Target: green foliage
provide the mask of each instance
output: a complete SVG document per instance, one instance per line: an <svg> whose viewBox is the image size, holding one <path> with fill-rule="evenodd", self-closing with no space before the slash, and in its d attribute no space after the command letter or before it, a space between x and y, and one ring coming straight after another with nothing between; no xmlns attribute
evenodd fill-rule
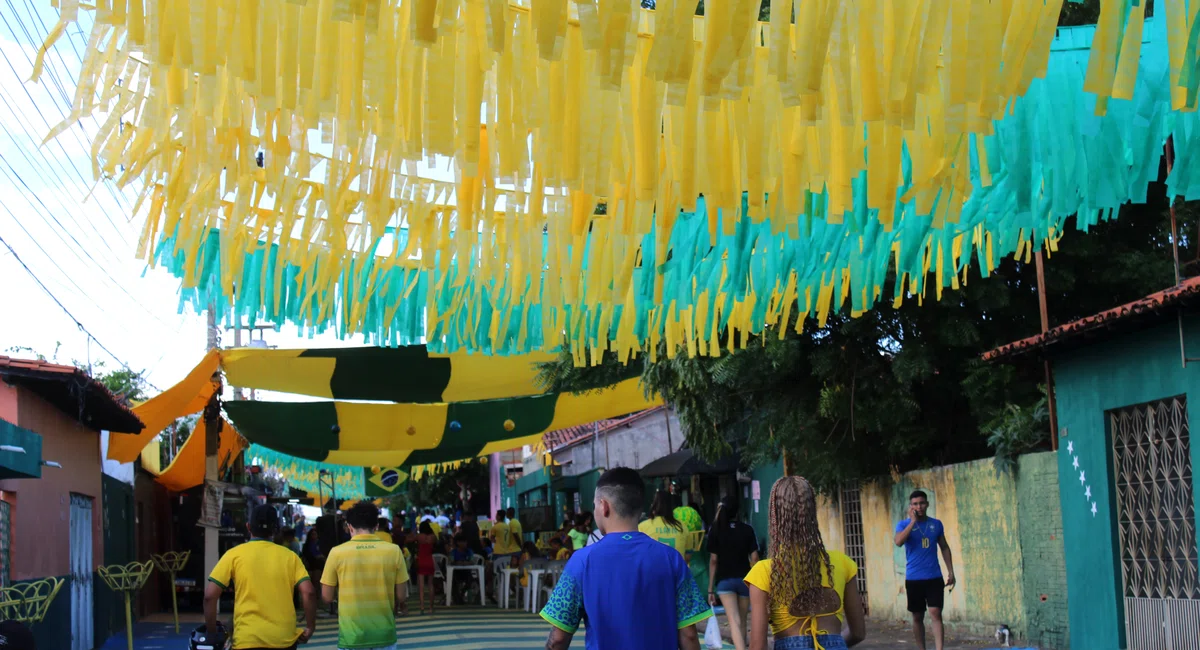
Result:
<svg viewBox="0 0 1200 650"><path fill-rule="evenodd" d="M995 450L994 464L998 473L1016 473L1019 455L1042 447L1048 436L1047 420L1048 416L1047 399L1044 397L1030 406L1007 404L1000 413L985 429L988 433L988 444Z"/></svg>
<svg viewBox="0 0 1200 650"><path fill-rule="evenodd" d="M147 397L146 392L147 383L143 371L134 371L124 367L109 371L104 370L107 365L102 361L97 361L92 366L93 377L126 403L130 403L143 401Z"/></svg>
<svg viewBox="0 0 1200 650"><path fill-rule="evenodd" d="M430 507L439 508L458 502L459 482L464 482L474 495L472 503L476 514L484 514L487 509L487 498L489 483L489 469L485 460L476 458L463 462L456 468L426 474L418 481L409 480L407 494L393 497L389 500L389 507L395 512L413 507L425 508Z"/></svg>

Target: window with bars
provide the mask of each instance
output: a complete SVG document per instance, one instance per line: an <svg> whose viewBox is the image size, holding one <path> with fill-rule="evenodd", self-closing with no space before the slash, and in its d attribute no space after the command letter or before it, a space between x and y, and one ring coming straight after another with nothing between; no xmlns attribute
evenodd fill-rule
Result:
<svg viewBox="0 0 1200 650"><path fill-rule="evenodd" d="M841 494L843 523L846 554L858 564L857 584L861 598L864 612L869 614L868 597L865 567L865 547L860 492L858 485L851 487L843 487Z"/></svg>

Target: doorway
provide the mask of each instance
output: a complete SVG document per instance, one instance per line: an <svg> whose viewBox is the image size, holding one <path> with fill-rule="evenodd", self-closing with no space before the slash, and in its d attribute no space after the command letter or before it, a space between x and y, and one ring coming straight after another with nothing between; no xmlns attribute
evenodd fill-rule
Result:
<svg viewBox="0 0 1200 650"><path fill-rule="evenodd" d="M1200 598L1189 426L1186 397L1182 396L1131 406L1108 412L1112 444L1116 510L1125 614L1125 630L1128 647L1150 650L1191 650L1199 647L1194 626L1200 615Z"/></svg>
<svg viewBox="0 0 1200 650"><path fill-rule="evenodd" d="M72 640L71 650L91 650L93 646L93 532L92 523L93 501L91 497L72 493L70 507L71 632Z"/></svg>

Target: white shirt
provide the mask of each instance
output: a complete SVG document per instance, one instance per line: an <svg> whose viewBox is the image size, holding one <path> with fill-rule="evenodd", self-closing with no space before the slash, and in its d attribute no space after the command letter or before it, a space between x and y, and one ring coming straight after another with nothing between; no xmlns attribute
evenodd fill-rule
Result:
<svg viewBox="0 0 1200 650"><path fill-rule="evenodd" d="M450 523L450 519L444 515L439 515L435 520L439 525L444 528L448 527Z"/></svg>
<svg viewBox="0 0 1200 650"><path fill-rule="evenodd" d="M585 545L588 546L592 545L600 541L605 535L598 530L600 529L596 529L591 532L588 537Z"/></svg>

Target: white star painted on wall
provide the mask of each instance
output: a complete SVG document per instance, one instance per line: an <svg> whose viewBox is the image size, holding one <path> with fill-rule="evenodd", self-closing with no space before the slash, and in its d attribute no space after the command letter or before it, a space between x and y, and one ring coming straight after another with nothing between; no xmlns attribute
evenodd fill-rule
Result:
<svg viewBox="0 0 1200 650"><path fill-rule="evenodd" d="M1081 470L1080 475L1080 482L1082 486L1086 481L1085 472Z"/></svg>
<svg viewBox="0 0 1200 650"><path fill-rule="evenodd" d="M1094 518L1097 514L1097 506L1095 502L1092 502L1091 507L1091 512Z"/></svg>
<svg viewBox="0 0 1200 650"><path fill-rule="evenodd" d="M1073 468L1077 470L1079 467L1079 461L1077 456L1073 456Z"/></svg>
<svg viewBox="0 0 1200 650"><path fill-rule="evenodd" d="M1085 492L1085 496L1090 502L1091 498L1091 494L1090 485L1086 487Z"/></svg>
<svg viewBox="0 0 1200 650"><path fill-rule="evenodd" d="M1073 452L1073 441L1069 441L1068 443L1067 450L1068 454L1072 454Z"/></svg>

